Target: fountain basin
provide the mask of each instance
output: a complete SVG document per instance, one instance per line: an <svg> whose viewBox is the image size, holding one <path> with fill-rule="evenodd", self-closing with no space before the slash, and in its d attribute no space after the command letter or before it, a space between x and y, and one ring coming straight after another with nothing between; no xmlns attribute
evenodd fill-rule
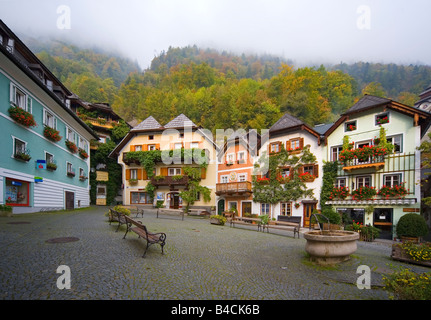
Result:
<svg viewBox="0 0 431 320"><path fill-rule="evenodd" d="M353 231L337 230L332 230L330 231L310 231L304 233L304 238L307 240L305 248L306 252L310 255L310 260L321 265L333 265L350 259L350 255L354 253L357 249L357 244L356 242L359 238L359 233Z"/></svg>

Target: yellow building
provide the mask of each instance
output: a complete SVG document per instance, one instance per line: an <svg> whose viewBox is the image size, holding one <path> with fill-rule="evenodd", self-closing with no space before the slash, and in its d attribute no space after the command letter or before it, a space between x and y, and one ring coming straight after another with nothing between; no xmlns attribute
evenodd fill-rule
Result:
<svg viewBox="0 0 431 320"><path fill-rule="evenodd" d="M123 169L123 205L143 205L154 206L158 201L164 208L182 208L186 205L180 196L180 192L188 189L191 179L191 173L189 168L197 168L193 171L200 173L199 185L206 187L211 191L211 201L205 201L203 196L197 192L195 202L189 207L205 209L209 211L215 206L216 176L217 171L216 154L216 146L209 132L197 126L183 114L182 114L163 126L151 116L132 129L111 153L109 157L115 157ZM204 161L207 165L201 165ZM151 188L146 188L150 184ZM153 193L148 189L153 189Z"/></svg>

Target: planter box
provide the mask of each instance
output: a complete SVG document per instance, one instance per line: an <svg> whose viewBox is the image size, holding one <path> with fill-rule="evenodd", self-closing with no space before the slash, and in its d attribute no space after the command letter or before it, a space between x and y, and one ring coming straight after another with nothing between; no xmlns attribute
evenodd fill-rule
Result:
<svg viewBox="0 0 431 320"><path fill-rule="evenodd" d="M12 211L0 210L0 217L12 217L13 214Z"/></svg>
<svg viewBox="0 0 431 320"><path fill-rule="evenodd" d="M218 225L223 225L218 219L212 218L211 217L210 222L211 224Z"/></svg>
<svg viewBox="0 0 431 320"><path fill-rule="evenodd" d="M419 261L413 260L409 254L407 254L403 248L401 248L399 244L394 244L393 243L392 248L391 258L398 261L405 262L418 265L429 267L431 267L431 261Z"/></svg>

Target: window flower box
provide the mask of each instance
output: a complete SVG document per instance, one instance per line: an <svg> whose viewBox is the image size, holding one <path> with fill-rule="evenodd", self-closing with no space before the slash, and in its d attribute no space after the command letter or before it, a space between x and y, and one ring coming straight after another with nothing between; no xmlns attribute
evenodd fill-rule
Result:
<svg viewBox="0 0 431 320"><path fill-rule="evenodd" d="M372 199L376 196L377 192L375 188L375 187L368 186L365 186L361 187L357 188L359 189L354 190L351 192L352 198L352 200L368 200Z"/></svg>
<svg viewBox="0 0 431 320"><path fill-rule="evenodd" d="M16 106L13 106L8 109L9 114L12 119L18 123L24 126L29 127L35 126L37 125L32 114Z"/></svg>
<svg viewBox="0 0 431 320"><path fill-rule="evenodd" d="M66 140L65 143L67 147L72 153L76 153L78 150L78 149L75 143L71 142L73 141Z"/></svg>
<svg viewBox="0 0 431 320"><path fill-rule="evenodd" d="M28 162L31 158L31 157L28 150L26 150L22 152L17 152L14 154L14 158L22 161Z"/></svg>
<svg viewBox="0 0 431 320"><path fill-rule="evenodd" d="M349 188L344 186L340 187L334 187L332 191L331 192L329 199L332 200L338 199L342 200L346 199L346 197L350 195Z"/></svg>
<svg viewBox="0 0 431 320"><path fill-rule="evenodd" d="M84 149L80 148L79 147L78 151L81 158L86 159L89 157L88 154Z"/></svg>
<svg viewBox="0 0 431 320"><path fill-rule="evenodd" d="M377 195L381 196L381 197L386 199L395 198L404 198L409 191L404 186L405 183L401 183L403 184L392 186L384 186L378 191Z"/></svg>
<svg viewBox="0 0 431 320"><path fill-rule="evenodd" d="M57 165L56 164L52 162L48 162L46 166L47 166L47 170L54 171L57 169Z"/></svg>
<svg viewBox="0 0 431 320"><path fill-rule="evenodd" d="M48 126L45 126L44 131L43 133L46 138L52 141L57 142L61 140L63 138L59 135L59 131L52 128Z"/></svg>
<svg viewBox="0 0 431 320"><path fill-rule="evenodd" d="M68 177L75 177L75 172L73 171L68 171L67 174Z"/></svg>
<svg viewBox="0 0 431 320"><path fill-rule="evenodd" d="M84 175L80 175L82 176L79 176L80 181L84 181L89 178Z"/></svg>

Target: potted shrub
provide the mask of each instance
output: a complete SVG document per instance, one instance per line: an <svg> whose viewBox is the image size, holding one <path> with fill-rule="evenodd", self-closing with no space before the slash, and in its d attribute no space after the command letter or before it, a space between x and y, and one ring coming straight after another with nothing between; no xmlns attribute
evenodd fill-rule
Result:
<svg viewBox="0 0 431 320"><path fill-rule="evenodd" d="M420 242L420 238L427 235L429 230L427 224L425 220L421 215L414 213L409 213L402 216L399 220L396 226L396 232L398 237L403 241Z"/></svg>
<svg viewBox="0 0 431 320"><path fill-rule="evenodd" d="M223 216L221 215L211 215L210 218L210 223L213 224L220 225L224 225L227 219Z"/></svg>

